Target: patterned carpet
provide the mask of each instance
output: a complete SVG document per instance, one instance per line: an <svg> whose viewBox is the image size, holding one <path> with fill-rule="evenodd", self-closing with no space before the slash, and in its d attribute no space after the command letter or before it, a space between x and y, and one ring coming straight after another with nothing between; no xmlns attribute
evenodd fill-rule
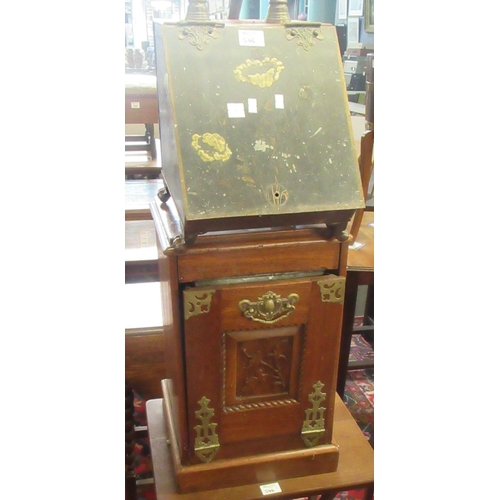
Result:
<svg viewBox="0 0 500 500"><path fill-rule="evenodd" d="M344 402L366 437L373 446L374 442L374 368L368 369L348 371L344 397ZM134 467L137 479L148 479L152 477L152 465L148 438L143 439L136 439L135 448L136 457ZM374 353L369 344L359 335L353 335L351 345L350 360L357 361L373 359ZM134 418L137 426L142 426L146 425L145 401L138 394L134 393L134 403L135 409ZM363 490L351 490L336 494L335 500L358 500L363 498ZM138 494L138 500L156 500L156 495L150 486Z"/></svg>

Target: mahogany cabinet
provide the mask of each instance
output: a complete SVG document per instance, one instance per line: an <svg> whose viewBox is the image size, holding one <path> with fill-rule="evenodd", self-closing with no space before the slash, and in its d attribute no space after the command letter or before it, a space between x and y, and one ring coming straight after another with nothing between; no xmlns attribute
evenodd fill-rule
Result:
<svg viewBox="0 0 500 500"><path fill-rule="evenodd" d="M168 234L176 220L175 207L171 201L164 203L158 200L150 206L157 231L168 375L162 386L171 450L176 468L176 478L181 492L275 480L337 470L340 449L333 441L333 413L340 344L348 241L339 242L326 227L314 226L297 229L283 229L270 232L222 233L199 236L192 246L179 253L168 245Z"/></svg>
<svg viewBox="0 0 500 500"><path fill-rule="evenodd" d="M214 22L208 18L208 1L190 0L186 22L155 22L155 41L163 188L150 206L157 236L168 371L163 386L166 421L179 492L196 491L336 471L340 450L333 440L333 418L349 237L345 230L355 211L365 206L355 150L340 53L334 25L290 22L285 0L271 0L266 21Z"/></svg>

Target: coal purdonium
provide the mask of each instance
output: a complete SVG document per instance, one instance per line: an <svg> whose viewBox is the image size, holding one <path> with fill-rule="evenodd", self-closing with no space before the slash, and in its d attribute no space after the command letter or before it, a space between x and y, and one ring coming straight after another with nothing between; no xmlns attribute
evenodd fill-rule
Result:
<svg viewBox="0 0 500 500"><path fill-rule="evenodd" d="M330 225L345 225L356 209L364 206L364 202L349 115L341 57L335 27L327 24L287 22L274 24L258 21L220 23L196 20L177 23L156 23L157 80L163 176L168 194L173 198L180 218L183 237L189 239L208 231L324 223Z"/></svg>
<svg viewBox="0 0 500 500"><path fill-rule="evenodd" d="M342 320L348 244L344 229L357 208L365 206L351 128L341 59L335 28L328 24L290 22L283 8L285 1L271 1L267 21L215 22L207 19L206 2L191 0L188 20L178 23L160 22L155 24L162 171L165 189L151 207L157 233L165 341L169 371L163 385L166 422L177 484L181 492L200 491L336 471L340 452L333 435L333 416Z"/></svg>

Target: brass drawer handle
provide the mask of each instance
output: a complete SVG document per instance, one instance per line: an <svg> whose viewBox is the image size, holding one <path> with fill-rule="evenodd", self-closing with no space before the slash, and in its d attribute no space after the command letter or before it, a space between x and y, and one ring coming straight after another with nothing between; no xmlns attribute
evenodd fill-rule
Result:
<svg viewBox="0 0 500 500"><path fill-rule="evenodd" d="M271 324L276 322L292 313L295 309L295 305L299 300L299 295L295 293L289 294L287 298L283 298L272 291L266 293L255 302L245 299L239 302L238 307L245 317L258 322L267 324Z"/></svg>

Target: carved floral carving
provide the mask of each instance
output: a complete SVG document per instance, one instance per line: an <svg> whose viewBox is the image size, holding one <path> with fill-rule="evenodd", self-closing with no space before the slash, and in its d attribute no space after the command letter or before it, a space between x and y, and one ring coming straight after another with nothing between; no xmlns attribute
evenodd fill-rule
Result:
<svg viewBox="0 0 500 500"><path fill-rule="evenodd" d="M241 343L239 347L239 356L242 361L241 370L237 391L237 395L243 397L268 395L286 393L289 387L290 368L292 344L292 339L290 337L282 339L269 339L257 341L252 341Z"/></svg>

